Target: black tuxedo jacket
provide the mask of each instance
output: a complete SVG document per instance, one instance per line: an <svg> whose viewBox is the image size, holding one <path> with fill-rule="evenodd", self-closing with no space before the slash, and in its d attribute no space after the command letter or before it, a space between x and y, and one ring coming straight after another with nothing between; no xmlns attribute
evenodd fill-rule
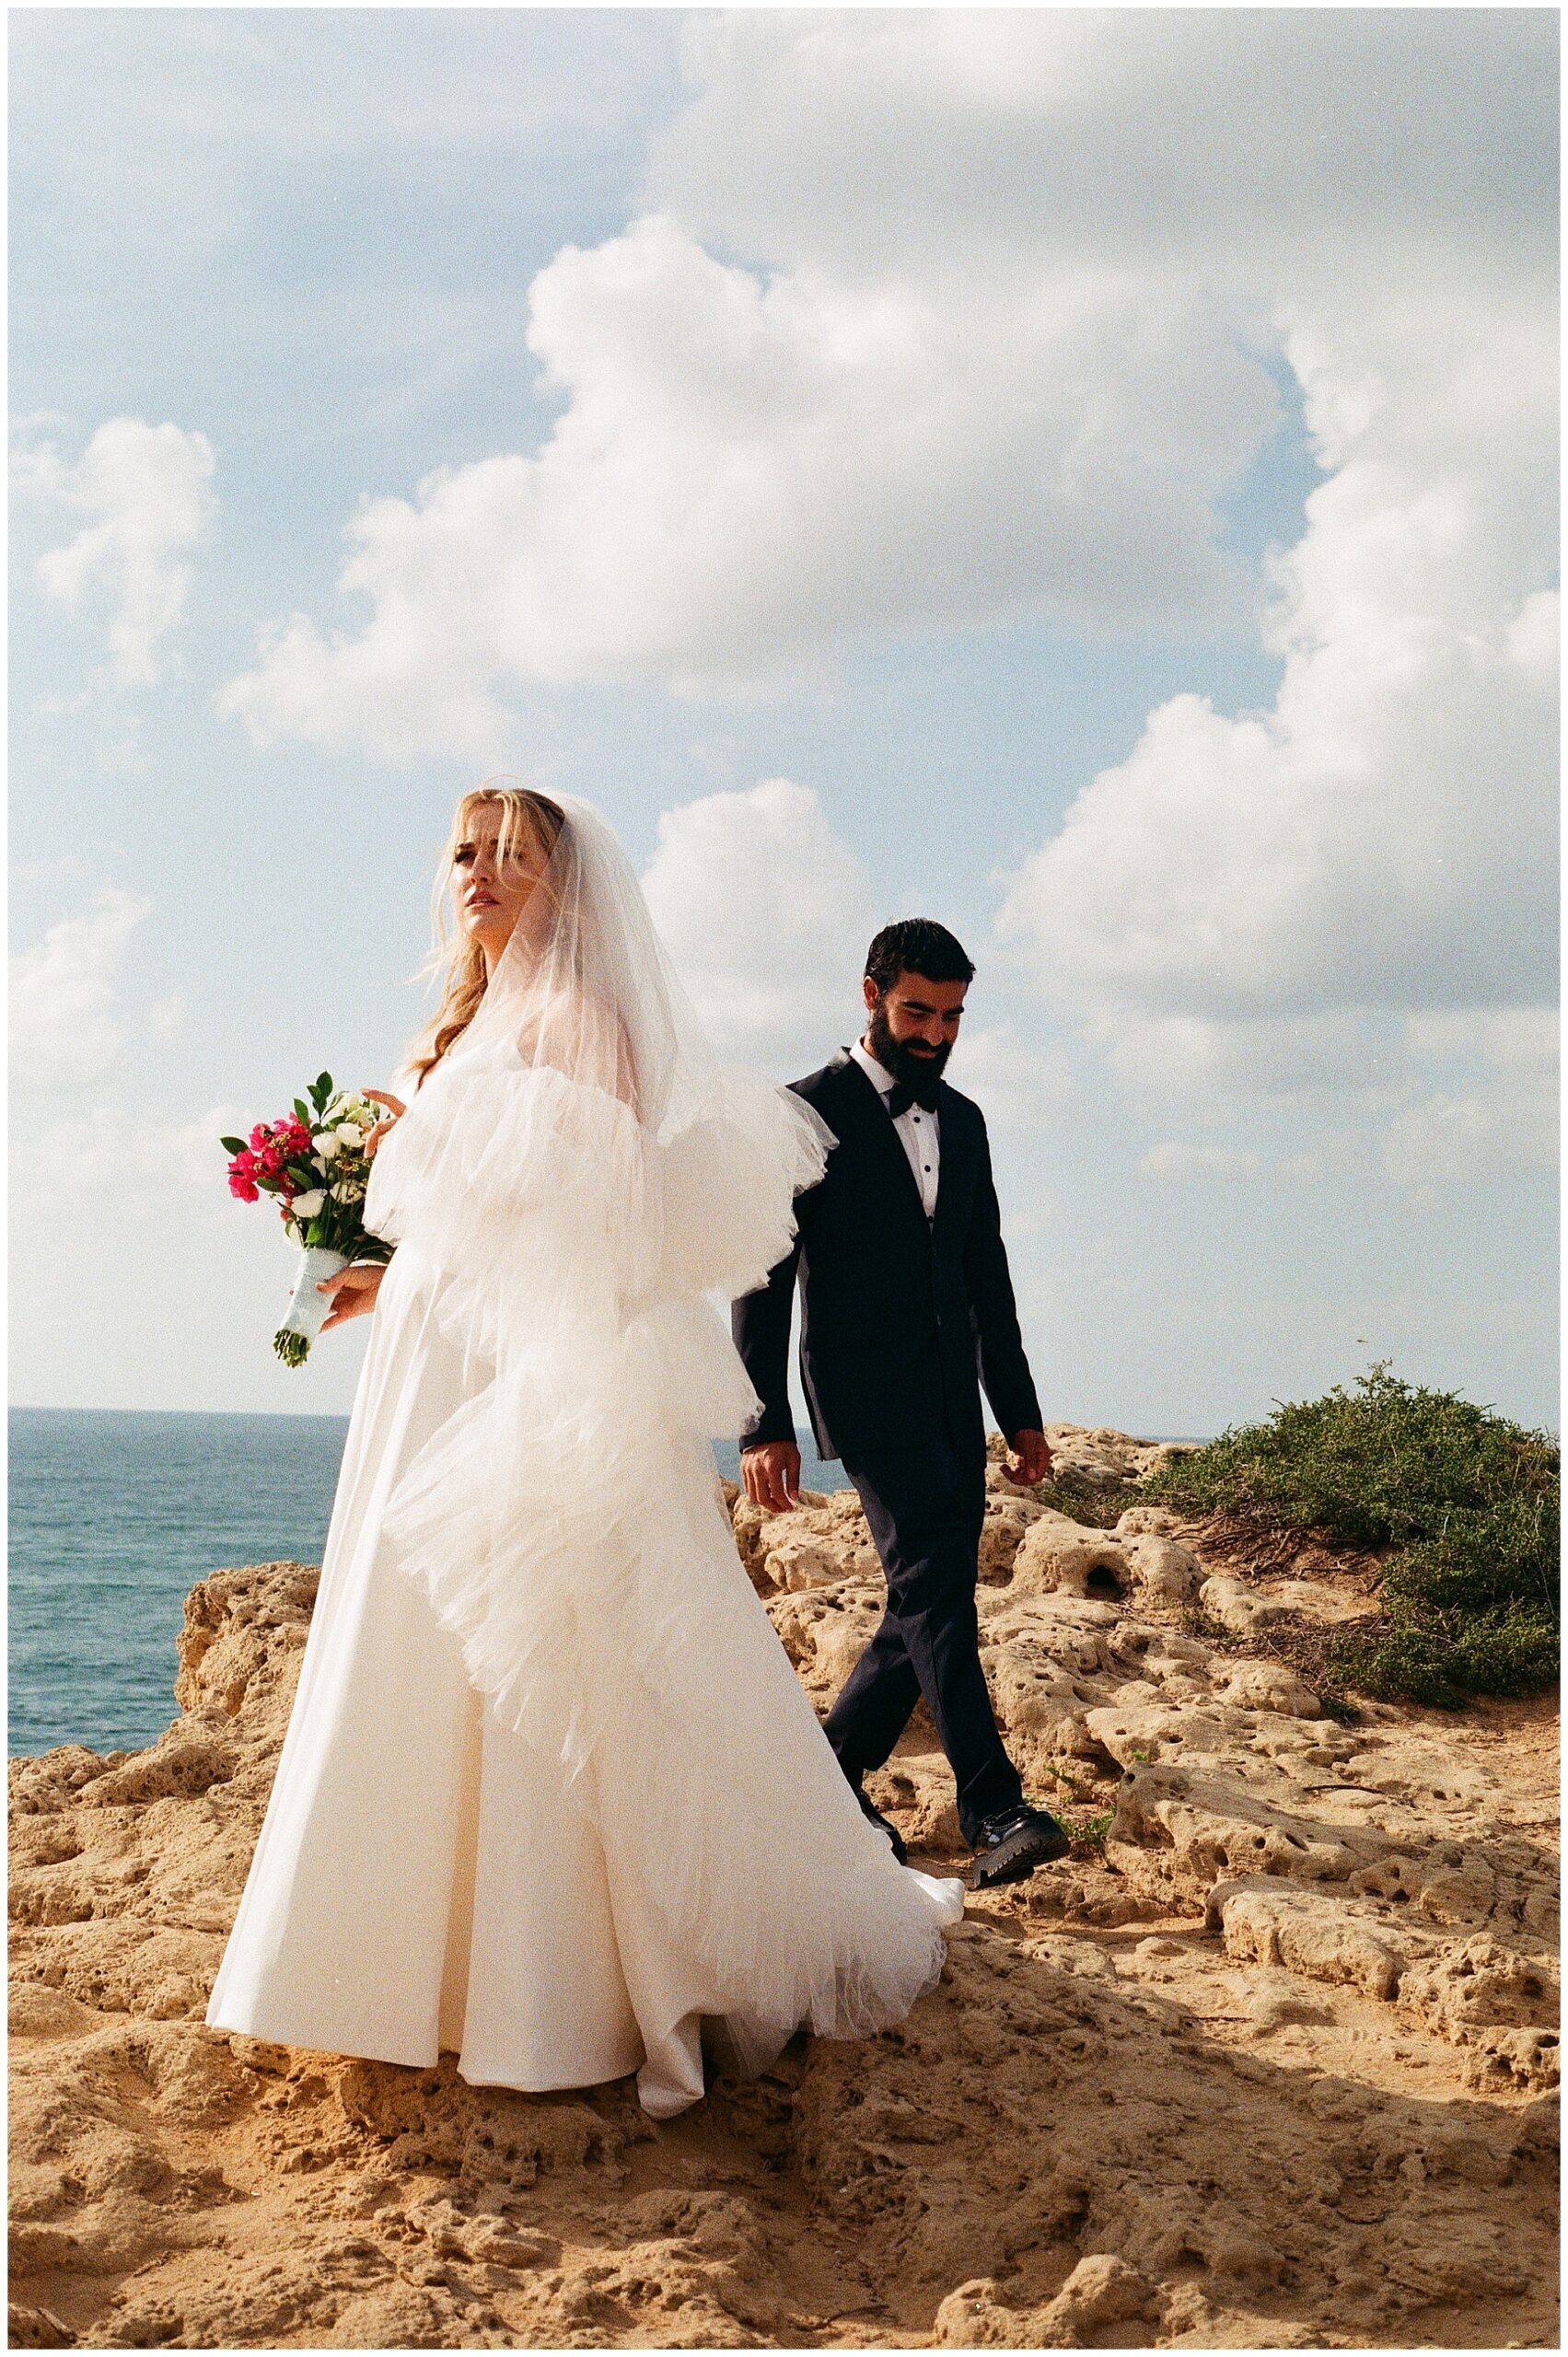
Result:
<svg viewBox="0 0 1568 2357"><path fill-rule="evenodd" d="M733 1304L733 1336L763 1407L746 1441L796 1440L786 1373L792 1304L797 1275L802 1297L800 1364L818 1452L829 1459L947 1437L962 1454L984 1450L981 1382L1005 1435L1040 1427L1042 1418L1023 1347L1000 1222L984 1120L978 1106L946 1083L939 1083L939 1185L934 1218L928 1223L906 1151L874 1083L844 1050L826 1066L790 1086L823 1117L837 1139L820 1183L797 1197L796 1245L758 1290Z"/></svg>

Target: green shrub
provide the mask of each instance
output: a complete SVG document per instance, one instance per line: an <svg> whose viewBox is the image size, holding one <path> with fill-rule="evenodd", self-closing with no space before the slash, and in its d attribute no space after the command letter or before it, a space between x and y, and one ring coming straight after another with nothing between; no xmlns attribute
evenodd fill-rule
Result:
<svg viewBox="0 0 1568 2357"><path fill-rule="evenodd" d="M1131 1504L1140 1502L1142 1492L1063 1480L1050 1479L1033 1486L1026 1494L1086 1527L1110 1529Z"/></svg>
<svg viewBox="0 0 1568 2357"><path fill-rule="evenodd" d="M1144 1486L1144 1496L1196 1513L1221 1513L1258 1531L1301 1530L1331 1544L1388 1552L1382 1567L1382 1626L1342 1633L1330 1647L1329 1667L1337 1678L1379 1699L1408 1699L1456 1708L1469 1694L1523 1695L1549 1689L1557 1678L1559 1616L1558 1530L1561 1455L1548 1434L1520 1427L1457 1396L1407 1384L1378 1364L1348 1392L1338 1386L1314 1402L1282 1404L1269 1422L1228 1431L1204 1448L1174 1461Z"/></svg>

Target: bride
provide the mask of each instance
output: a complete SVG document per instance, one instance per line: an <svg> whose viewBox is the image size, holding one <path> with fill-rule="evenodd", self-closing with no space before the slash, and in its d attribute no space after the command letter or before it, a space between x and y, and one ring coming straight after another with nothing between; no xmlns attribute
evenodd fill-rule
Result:
<svg viewBox="0 0 1568 2357"><path fill-rule="evenodd" d="M757 1405L728 1334L727 1301L760 1283L793 1235L793 1195L820 1178L832 1132L793 1094L716 1061L655 934L633 870L591 806L492 781L462 798L436 887L437 943L448 889L458 915L442 1004L377 1137L366 1225L397 1248L388 1266L343 1272L329 1325L375 1306L331 1517L312 1627L264 1823L205 2019L272 2041L424 2067L450 2049L465 2080L538 2091L636 2075L645 2109L668 2117L703 2094L703 2044L744 2072L766 2067L798 2026L840 2038L896 2023L937 1979L962 1887L899 1865L846 1782L735 1550L709 1442L743 1427Z"/></svg>

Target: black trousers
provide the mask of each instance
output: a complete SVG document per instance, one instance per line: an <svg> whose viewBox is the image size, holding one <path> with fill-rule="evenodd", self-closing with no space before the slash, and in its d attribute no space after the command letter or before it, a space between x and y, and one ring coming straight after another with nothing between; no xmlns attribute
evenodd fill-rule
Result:
<svg viewBox="0 0 1568 2357"><path fill-rule="evenodd" d="M984 1511L984 1458L939 1441L871 1452L844 1466L859 1496L888 1580L887 1613L826 1720L826 1733L851 1783L887 1762L921 1695L924 1697L957 1781L959 1826L971 1845L981 1820L1022 1802L1022 1785L998 1733L979 1655L976 1601L979 1543Z"/></svg>

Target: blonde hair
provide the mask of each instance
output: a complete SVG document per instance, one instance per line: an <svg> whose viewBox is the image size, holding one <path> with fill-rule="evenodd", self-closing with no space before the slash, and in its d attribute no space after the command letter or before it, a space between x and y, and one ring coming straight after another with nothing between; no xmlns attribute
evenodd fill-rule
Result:
<svg viewBox="0 0 1568 2357"><path fill-rule="evenodd" d="M447 924L447 900L458 846L466 840L477 811L493 807L500 811L496 857L503 861L516 851L535 855L541 868L553 850L565 821L563 811L545 795L496 776L463 795L456 808L448 840L436 876L432 898L432 950L418 977L441 976L440 1004L407 1062L417 1087L470 1023L484 995L488 973L480 943L459 929L454 938Z"/></svg>

